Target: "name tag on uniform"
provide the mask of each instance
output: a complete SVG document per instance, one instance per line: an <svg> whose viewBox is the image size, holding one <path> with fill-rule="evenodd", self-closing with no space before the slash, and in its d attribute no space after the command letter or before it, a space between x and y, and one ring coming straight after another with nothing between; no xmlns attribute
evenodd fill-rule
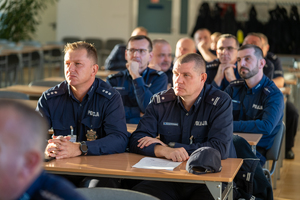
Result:
<svg viewBox="0 0 300 200"><path fill-rule="evenodd" d="M163 125L172 126L178 126L178 123L167 122L163 122Z"/></svg>
<svg viewBox="0 0 300 200"><path fill-rule="evenodd" d="M94 131L91 129L89 130L87 130L87 135L86 133L87 141L93 141L97 139L96 131Z"/></svg>

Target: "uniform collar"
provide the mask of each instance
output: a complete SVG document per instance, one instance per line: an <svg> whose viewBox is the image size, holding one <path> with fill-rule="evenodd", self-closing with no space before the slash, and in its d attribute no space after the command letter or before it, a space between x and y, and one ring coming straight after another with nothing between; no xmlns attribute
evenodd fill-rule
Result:
<svg viewBox="0 0 300 200"><path fill-rule="evenodd" d="M30 200L32 196L33 196L35 192L39 190L40 186L42 185L43 179L43 175L45 175L45 171L42 171L41 173L33 183L27 190L27 191L23 193L23 195L19 198L17 199L20 200Z"/></svg>
<svg viewBox="0 0 300 200"><path fill-rule="evenodd" d="M204 93L205 87L206 89L206 84L204 84L204 86L201 91L199 95L191 108L189 112L193 112L197 106L199 106ZM186 110L182 102L182 100L178 95L177 98L177 103L180 104L181 107L186 111Z"/></svg>
<svg viewBox="0 0 300 200"><path fill-rule="evenodd" d="M261 90L263 88L265 80L266 80L266 76L264 74L261 80L257 85L250 89L249 88L246 83L246 82L245 80L245 85L247 89L247 93L250 94L255 94Z"/></svg>
<svg viewBox="0 0 300 200"><path fill-rule="evenodd" d="M93 83L87 93L83 99L83 100L87 97L92 96L93 92L94 93L96 86L98 82L98 80L96 77ZM69 84L68 85L68 90L69 96L73 98L75 100L77 100L72 91Z"/></svg>

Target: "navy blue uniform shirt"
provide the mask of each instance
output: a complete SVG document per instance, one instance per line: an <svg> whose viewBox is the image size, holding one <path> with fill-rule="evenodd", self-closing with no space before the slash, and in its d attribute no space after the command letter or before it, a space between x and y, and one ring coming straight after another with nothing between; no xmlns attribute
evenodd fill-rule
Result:
<svg viewBox="0 0 300 200"><path fill-rule="evenodd" d="M229 83L225 77L224 78L222 81L220 86L219 86L215 83L214 79L217 73L220 63L219 59L216 59L212 61L207 63L206 65L206 69L207 77L206 83L210 84L221 90L224 90L229 84ZM238 73L237 67L235 68L234 69L234 73L237 79L239 79L241 78ZM236 64L235 65L236 67Z"/></svg>
<svg viewBox="0 0 300 200"><path fill-rule="evenodd" d="M157 143L148 146L141 149L137 147L139 139L148 136L154 138L160 134L160 140L166 144L171 142L175 142L174 148L184 147L189 154L201 147L208 146L218 150L220 152L222 159L226 159L228 157L236 157L236 155L232 140L233 131L232 106L230 97L225 93L206 83L194 104L189 111L186 111L180 97L176 96L172 88L154 95L150 103L135 132L131 135L130 142L130 151L136 153L148 156L155 156L154 152L154 148Z"/></svg>
<svg viewBox="0 0 300 200"><path fill-rule="evenodd" d="M263 135L257 146L268 149L273 145L275 134L279 131L281 123L283 116L284 105L283 94L271 80L264 75L262 79L256 86L251 89L250 90L244 80L239 80L231 82L229 86L225 90L229 95L232 99L233 107L233 132L259 133Z"/></svg>
<svg viewBox="0 0 300 200"><path fill-rule="evenodd" d="M273 78L282 77L283 77L283 71L280 59L274 54L270 52L268 52L266 58L270 60L274 66L274 71Z"/></svg>
<svg viewBox="0 0 300 200"><path fill-rule="evenodd" d="M51 200L55 199L74 200L84 200L85 198L75 190L75 186L74 186L66 180L58 176L53 175L49 174L44 171L40 174L40 175L33 183L28 189L18 200Z"/></svg>
<svg viewBox="0 0 300 200"><path fill-rule="evenodd" d="M172 66L164 73L167 75L168 83L168 85L169 83L172 88L173 86L173 78L172 80L173 77Z"/></svg>
<svg viewBox="0 0 300 200"><path fill-rule="evenodd" d="M119 153L124 152L128 142L129 134L126 127L125 116L121 98L118 92L106 83L97 77L91 87L81 102L76 99L68 83L65 81L43 93L38 102L37 111L41 111L41 113L48 121L49 127L53 127L54 133L56 136L61 135L66 136L71 134L70 126L72 126L77 137L77 142L83 141L87 141L87 131L91 130L96 131L96 140L86 142L88 149L87 155L97 155Z"/></svg>
<svg viewBox="0 0 300 200"><path fill-rule="evenodd" d="M124 106L126 118L126 122L129 123L137 124L141 118L139 113L144 113L146 108L149 103L151 98L154 94L167 89L167 82L168 84L167 76L164 72L153 70L155 69L146 68L145 70L139 78L133 80L127 69L116 74L109 75L107 79L107 83L116 89L121 94Z"/></svg>

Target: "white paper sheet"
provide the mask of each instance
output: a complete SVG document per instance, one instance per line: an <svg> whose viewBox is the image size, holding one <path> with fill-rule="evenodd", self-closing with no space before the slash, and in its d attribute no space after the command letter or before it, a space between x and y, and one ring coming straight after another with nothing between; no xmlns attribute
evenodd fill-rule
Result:
<svg viewBox="0 0 300 200"><path fill-rule="evenodd" d="M175 168L181 164L181 162L174 162L169 160L157 158L149 157L144 157L137 163L132 167L138 168L149 169L163 169L172 171Z"/></svg>

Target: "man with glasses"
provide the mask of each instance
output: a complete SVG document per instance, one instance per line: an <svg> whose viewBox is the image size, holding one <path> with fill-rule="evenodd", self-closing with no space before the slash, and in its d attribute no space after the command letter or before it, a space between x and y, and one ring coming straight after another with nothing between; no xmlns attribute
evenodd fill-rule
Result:
<svg viewBox="0 0 300 200"><path fill-rule="evenodd" d="M216 51L218 59L215 59L214 61L207 63L206 70L207 68L207 76L208 74L207 82L220 89L223 90L229 85L229 82L240 78L237 71L236 66L237 50L239 46L239 45L238 41L236 37L230 34L224 34L219 37L219 39L217 43L217 51Z"/></svg>
<svg viewBox="0 0 300 200"><path fill-rule="evenodd" d="M165 73L148 68L148 65L151 60L153 55L152 50L152 43L150 39L146 36L140 35L132 36L128 41L125 54L125 58L127 61L126 65L127 69L116 74L110 75L107 79L107 83L114 87L121 94L125 110L126 118L126 123L132 123L137 124L141 118L139 113L144 113L146 108L150 101L152 95L163 90L167 89L167 77Z"/></svg>

